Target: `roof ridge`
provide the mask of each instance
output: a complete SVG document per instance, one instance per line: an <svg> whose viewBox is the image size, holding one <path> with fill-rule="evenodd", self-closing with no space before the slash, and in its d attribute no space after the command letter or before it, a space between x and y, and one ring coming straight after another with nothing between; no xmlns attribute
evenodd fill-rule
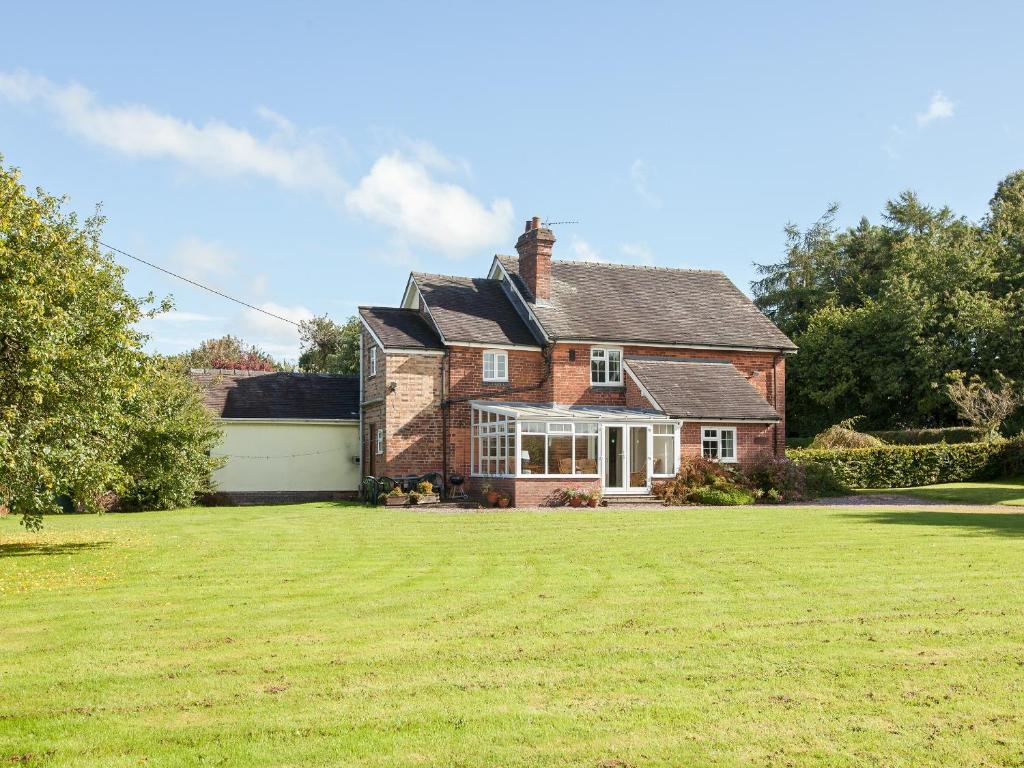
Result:
<svg viewBox="0 0 1024 768"><path fill-rule="evenodd" d="M661 271L726 275L723 270L691 267L673 267L654 265L625 264L614 262L577 260L570 259L552 258L552 264L568 264L591 267L608 267L648 271ZM509 259L518 261L520 257L503 254L494 254L498 259Z"/></svg>
<svg viewBox="0 0 1024 768"><path fill-rule="evenodd" d="M419 272L413 271L411 274L415 277L419 276L426 277L473 281L483 281L493 283L500 282L497 280L485 277L473 277L462 275L454 275L437 273Z"/></svg>

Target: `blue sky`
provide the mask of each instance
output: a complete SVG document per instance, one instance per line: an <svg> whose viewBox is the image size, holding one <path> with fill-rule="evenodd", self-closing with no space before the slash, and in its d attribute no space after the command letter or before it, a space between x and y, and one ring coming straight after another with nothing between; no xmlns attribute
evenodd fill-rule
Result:
<svg viewBox="0 0 1024 768"><path fill-rule="evenodd" d="M557 227L556 257L722 269L747 290L754 263L780 257L786 221L807 225L837 200L843 224L878 215L885 201L907 187L970 217L980 216L999 179L1024 165L1024 6L1018 3L746 3L685 5L677 3L358 4L248 3L15 4L4 12L4 44L0 50L0 151L30 185L68 195L79 212L103 202L107 242L293 318L325 313L343 321L360 304L397 304L409 269L483 276L493 252L511 252L523 221L532 215L580 223ZM295 330L130 263L129 289L174 297L177 312L146 324L153 349L173 354L203 338L234 332L280 356L295 357Z"/></svg>

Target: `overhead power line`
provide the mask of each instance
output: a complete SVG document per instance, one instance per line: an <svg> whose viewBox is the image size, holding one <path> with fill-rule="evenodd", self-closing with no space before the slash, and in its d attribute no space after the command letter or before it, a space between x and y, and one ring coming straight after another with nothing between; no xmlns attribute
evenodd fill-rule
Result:
<svg viewBox="0 0 1024 768"><path fill-rule="evenodd" d="M161 272L179 279L196 287L233 302L289 324L299 327L299 323L227 294L172 271L103 242L99 241L100 245L108 249L140 263L144 264Z"/></svg>

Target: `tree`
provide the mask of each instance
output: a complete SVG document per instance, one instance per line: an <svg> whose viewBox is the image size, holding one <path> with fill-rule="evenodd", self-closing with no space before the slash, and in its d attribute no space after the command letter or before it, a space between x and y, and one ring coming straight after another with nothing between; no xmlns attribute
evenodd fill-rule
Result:
<svg viewBox="0 0 1024 768"><path fill-rule="evenodd" d="M125 413L129 438L120 461L125 477L121 500L126 507L145 509L165 509L189 505L194 502L197 493L210 490L211 473L223 464L223 460L211 457L210 452L222 440L222 432L204 406L198 385L179 367L159 358L149 359L142 374L142 384L126 404Z"/></svg>
<svg viewBox="0 0 1024 768"><path fill-rule="evenodd" d="M299 369L312 373L354 374L359 372L359 363L360 323L357 317L350 317L344 325L339 325L324 315L300 322L300 336L302 351L299 360Z"/></svg>
<svg viewBox="0 0 1024 768"><path fill-rule="evenodd" d="M257 346L248 344L239 338L229 334L222 337L203 341L195 348L172 358L187 368L196 368L265 371L280 371L283 367L268 354Z"/></svg>
<svg viewBox="0 0 1024 768"><path fill-rule="evenodd" d="M86 511L99 511L101 498L109 491L152 493L154 473L140 467L160 465L166 475L177 475L175 493L160 492L161 499L191 500L189 489L210 466L205 452L212 438L210 416L195 409L181 382L163 378L142 348L144 340L135 323L154 312L170 310L168 301L151 310L152 296L136 299L123 286L124 269L99 249L102 218L97 215L80 222L75 214L64 210L65 201L38 190L34 196L26 191L16 170L4 167L0 157L0 500L30 528L39 528L44 514L61 511L64 498Z"/></svg>
<svg viewBox="0 0 1024 768"><path fill-rule="evenodd" d="M835 206L804 233L791 224L786 231L786 254L777 264L758 265L760 279L751 284L756 304L796 342L801 351L787 363L787 424L792 434L814 434L830 424L863 413L866 429L939 426L955 423L958 415L944 391L932 385L952 369L989 379L998 368L1017 378L1024 378L1024 172L1004 178L991 202L989 216L977 223L955 215L950 209L927 206L912 192L904 192L886 205L881 223L873 224L862 218L857 226L841 231L835 226Z"/></svg>
<svg viewBox="0 0 1024 768"><path fill-rule="evenodd" d="M958 414L972 425L986 430L989 441L998 437L1000 426L1024 403L1024 399L1013 381L997 371L995 375L997 386L991 387L978 376L967 377L962 371L953 371L948 376L945 391L956 407Z"/></svg>
<svg viewBox="0 0 1024 768"><path fill-rule="evenodd" d="M124 427L123 401L135 396L140 383L139 372L145 363L140 333L134 328L152 297L137 301L123 287L124 270L100 252L98 242L103 219L96 215L80 223L75 214L63 211L65 201L39 190L32 197L20 182L18 171L0 165L0 494L6 496L6 505L30 527L38 527L43 513L60 511L57 498L65 495L94 510L100 495L121 480L120 456Z"/></svg>

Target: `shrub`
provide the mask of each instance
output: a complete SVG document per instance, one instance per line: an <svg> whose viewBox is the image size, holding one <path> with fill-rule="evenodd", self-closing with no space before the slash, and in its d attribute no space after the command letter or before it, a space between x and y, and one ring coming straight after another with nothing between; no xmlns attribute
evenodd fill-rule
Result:
<svg viewBox="0 0 1024 768"><path fill-rule="evenodd" d="M701 504L717 506L727 506L751 504L755 501L754 493L735 485L727 486L705 486L694 489L690 495L692 501Z"/></svg>
<svg viewBox="0 0 1024 768"><path fill-rule="evenodd" d="M1024 456L1020 440L991 443L936 444L913 446L884 446L873 448L824 450L810 449L789 451L790 458L797 463L806 466L812 464L829 469L839 483L854 488L907 487L990 478L1012 472L1014 466L1024 467Z"/></svg>
<svg viewBox="0 0 1024 768"><path fill-rule="evenodd" d="M806 498L811 499L834 496L850 495L851 489L840 482L830 466L814 462L810 462L802 466L805 476L805 488Z"/></svg>
<svg viewBox="0 0 1024 768"><path fill-rule="evenodd" d="M434 488L432 482L425 480L417 484L416 491L421 495L430 495L434 493Z"/></svg>
<svg viewBox="0 0 1024 768"><path fill-rule="evenodd" d="M954 444L983 441L986 435L986 430L977 427L964 426L958 427L910 429L878 431L872 431L868 433L889 444L898 445L922 445L940 443Z"/></svg>
<svg viewBox="0 0 1024 768"><path fill-rule="evenodd" d="M840 422L815 436L810 447L817 449L852 448L861 448L880 446L882 441L871 435L854 430L855 425L863 417L854 417Z"/></svg>
<svg viewBox="0 0 1024 768"><path fill-rule="evenodd" d="M719 463L700 457L685 457L681 460L679 472L670 480L655 484L651 491L669 505L695 504L729 504L750 503L754 502L754 494L738 485L737 481L741 476L730 468ZM750 499L746 501L720 501L725 497ZM713 501L703 501L702 498L713 498ZM717 491L711 494L704 493L711 490Z"/></svg>
<svg viewBox="0 0 1024 768"><path fill-rule="evenodd" d="M768 455L760 457L740 471L741 483L765 500L774 503L785 501L797 501L806 498L805 477L805 469L788 458L781 458Z"/></svg>

